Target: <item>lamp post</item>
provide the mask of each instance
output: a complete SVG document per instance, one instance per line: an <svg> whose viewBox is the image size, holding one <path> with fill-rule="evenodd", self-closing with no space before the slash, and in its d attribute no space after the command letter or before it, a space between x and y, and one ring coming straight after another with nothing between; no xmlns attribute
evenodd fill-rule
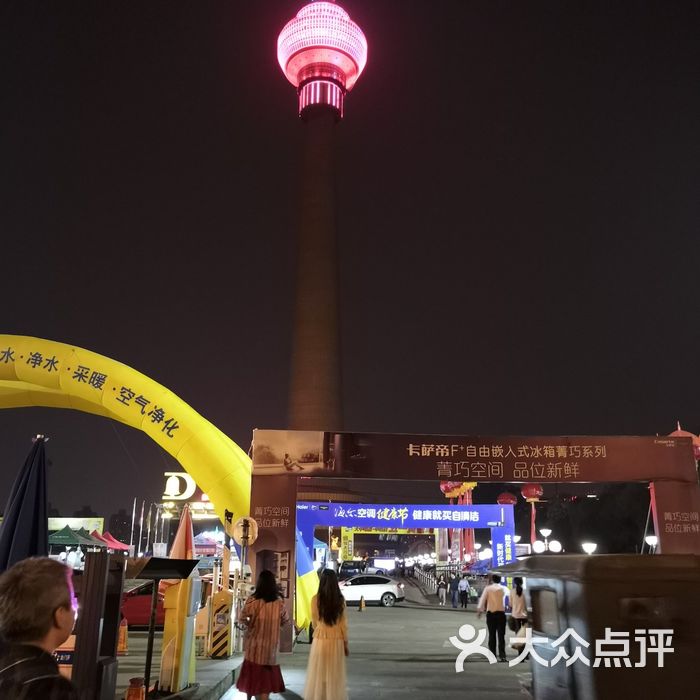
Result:
<svg viewBox="0 0 700 700"><path fill-rule="evenodd" d="M540 533L544 539L545 546L546 548L548 543L547 541L550 536L551 536L552 532L552 530L548 528L541 528L539 531Z"/></svg>
<svg viewBox="0 0 700 700"><path fill-rule="evenodd" d="M552 530L548 528L541 528L540 532L543 537L543 540L535 540L532 544L532 548L535 553L539 554L547 552L560 553L563 548L561 543L557 540L551 540L547 539L552 535Z"/></svg>

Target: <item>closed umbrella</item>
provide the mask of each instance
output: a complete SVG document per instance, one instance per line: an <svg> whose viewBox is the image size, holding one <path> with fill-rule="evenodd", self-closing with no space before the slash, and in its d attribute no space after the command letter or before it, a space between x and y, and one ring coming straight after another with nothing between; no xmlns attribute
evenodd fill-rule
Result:
<svg viewBox="0 0 700 700"><path fill-rule="evenodd" d="M177 532L174 539L169 556L172 559L194 559L194 543L193 524L191 515L189 505L185 504L182 511Z"/></svg>
<svg viewBox="0 0 700 700"><path fill-rule="evenodd" d="M191 515L189 505L185 504L181 514L178 528L170 550L169 558L182 560L185 559L194 559L194 543L193 524ZM178 583L178 580L172 579L163 579L160 583L160 591L163 592L170 586Z"/></svg>
<svg viewBox="0 0 700 700"><path fill-rule="evenodd" d="M34 444L12 487L4 512L3 522L0 528L0 573L19 561L34 556L48 556L48 518L46 488L46 476L45 437L37 436L34 440Z"/></svg>

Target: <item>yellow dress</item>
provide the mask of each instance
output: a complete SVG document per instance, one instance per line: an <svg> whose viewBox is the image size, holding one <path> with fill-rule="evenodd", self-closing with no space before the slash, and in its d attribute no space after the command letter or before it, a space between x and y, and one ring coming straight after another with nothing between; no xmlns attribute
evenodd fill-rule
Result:
<svg viewBox="0 0 700 700"><path fill-rule="evenodd" d="M311 603L312 620L314 629L312 646L310 651L304 695L304 700L348 700L344 646L348 639L346 610L332 626L327 625L320 619L318 609L317 596L313 596Z"/></svg>

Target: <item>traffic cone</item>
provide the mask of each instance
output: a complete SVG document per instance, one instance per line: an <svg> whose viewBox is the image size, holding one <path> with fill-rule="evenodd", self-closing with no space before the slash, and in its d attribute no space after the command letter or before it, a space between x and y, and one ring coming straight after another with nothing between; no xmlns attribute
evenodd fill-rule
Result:
<svg viewBox="0 0 700 700"><path fill-rule="evenodd" d="M366 606L366 605L364 597L362 595L359 602L358 611L363 612Z"/></svg>

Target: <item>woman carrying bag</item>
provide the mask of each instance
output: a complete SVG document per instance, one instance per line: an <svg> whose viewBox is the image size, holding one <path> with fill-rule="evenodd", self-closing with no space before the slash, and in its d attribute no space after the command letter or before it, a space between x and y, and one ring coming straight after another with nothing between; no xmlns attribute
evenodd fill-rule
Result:
<svg viewBox="0 0 700 700"><path fill-rule="evenodd" d="M238 690L246 693L249 700L254 696L258 700L268 700L270 693L280 693L285 691L285 686L277 660L281 626L289 622L284 600L280 596L275 576L270 570L263 570L259 575L254 594L248 598L239 616L239 622L246 624L244 640L244 659L237 685Z"/></svg>
<svg viewBox="0 0 700 700"><path fill-rule="evenodd" d="M311 610L314 633L309 658L306 682L303 697L307 700L347 700L346 659L349 654L346 611L345 602L339 587L335 571L326 569L321 574L318 592L311 600Z"/></svg>

